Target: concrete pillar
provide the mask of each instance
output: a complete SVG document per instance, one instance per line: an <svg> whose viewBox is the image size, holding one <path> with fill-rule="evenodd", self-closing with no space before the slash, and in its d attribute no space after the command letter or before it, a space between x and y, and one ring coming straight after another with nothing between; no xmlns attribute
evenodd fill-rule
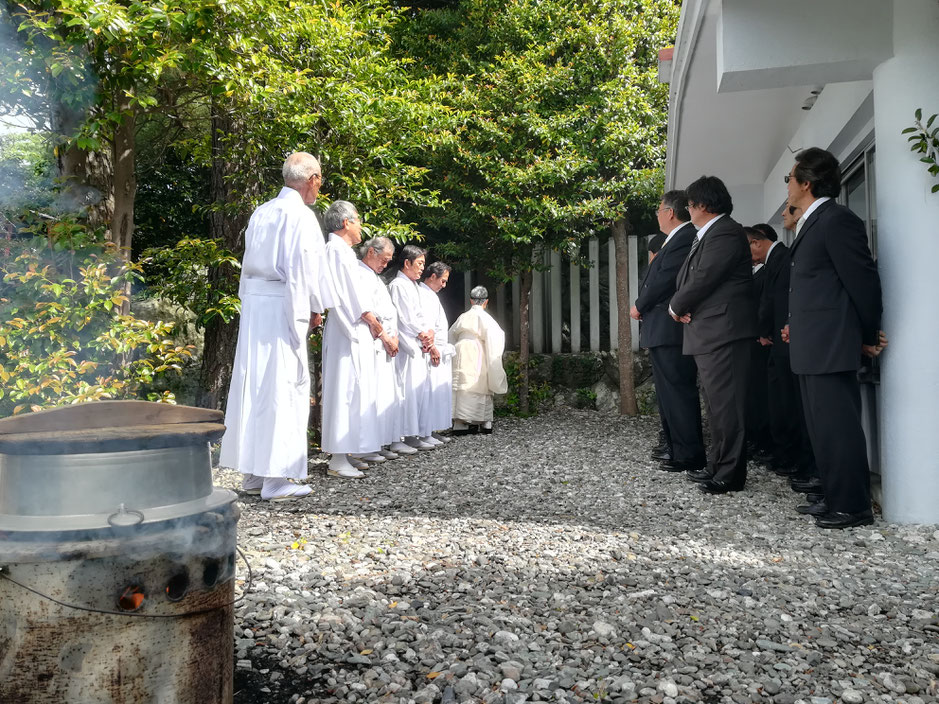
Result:
<svg viewBox="0 0 939 704"><path fill-rule="evenodd" d="M505 293L506 288L504 284L498 284L494 293L496 306L495 307L495 316L503 330L507 330L508 328L507 324L508 320L506 316Z"/></svg>
<svg viewBox="0 0 939 704"><path fill-rule="evenodd" d="M463 302L466 309L468 309L470 304L470 294L472 287L472 271L464 271L464 298Z"/></svg>
<svg viewBox="0 0 939 704"><path fill-rule="evenodd" d="M906 0L894 3L894 56L876 68L873 75L876 152L875 166L877 195L879 268L884 288L884 328L891 342L882 357L880 425L883 507L886 520L904 523L939 523L939 452L935 451L939 419L939 327L931 320L932 310L939 297L939 279L934 271L939 258L939 194L930 194L931 185L937 182L909 149L903 129L912 125L915 108L923 108L924 118L939 110L935 97L939 94L939 5L933 0Z"/></svg>
<svg viewBox="0 0 939 704"><path fill-rule="evenodd" d="M618 335L618 304L616 288L616 283L617 279L616 270L615 244L612 237L608 240L608 298L609 320L609 341L610 349L614 350L618 349L619 338Z"/></svg>
<svg viewBox="0 0 939 704"><path fill-rule="evenodd" d="M550 299L551 351L556 354L562 352L562 304L563 298L561 270L561 260L559 252L551 251L550 256L550 268L549 272L550 280Z"/></svg>
<svg viewBox="0 0 939 704"><path fill-rule="evenodd" d="M589 280L589 312L590 328L589 332L590 350L596 353L600 348L600 323L599 288L599 244L597 238L593 238L588 241L588 259L590 267L588 274Z"/></svg>
<svg viewBox="0 0 939 704"><path fill-rule="evenodd" d="M581 297L580 293L581 271L579 264L573 260L570 264L570 315L571 349L572 354L581 352Z"/></svg>

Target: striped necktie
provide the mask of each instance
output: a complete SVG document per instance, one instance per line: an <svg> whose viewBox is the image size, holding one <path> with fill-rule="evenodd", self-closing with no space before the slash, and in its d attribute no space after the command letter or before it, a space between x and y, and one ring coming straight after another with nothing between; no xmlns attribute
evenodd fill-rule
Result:
<svg viewBox="0 0 939 704"><path fill-rule="evenodd" d="M689 254L689 258L693 255L699 246L702 238L701 238L696 235L691 247Z"/></svg>

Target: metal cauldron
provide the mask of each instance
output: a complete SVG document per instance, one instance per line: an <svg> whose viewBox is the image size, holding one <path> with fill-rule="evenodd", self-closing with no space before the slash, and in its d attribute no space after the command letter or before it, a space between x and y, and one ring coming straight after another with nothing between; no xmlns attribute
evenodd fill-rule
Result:
<svg viewBox="0 0 939 704"><path fill-rule="evenodd" d="M221 412L140 402L93 402L0 421L0 702L39 702L208 704L232 701L232 654L236 527L239 514L233 492L212 487L209 443L222 437Z"/></svg>

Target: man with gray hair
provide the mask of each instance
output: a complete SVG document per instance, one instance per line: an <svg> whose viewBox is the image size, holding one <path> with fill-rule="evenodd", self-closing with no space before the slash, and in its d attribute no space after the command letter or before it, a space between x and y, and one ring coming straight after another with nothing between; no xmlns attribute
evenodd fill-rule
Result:
<svg viewBox="0 0 939 704"><path fill-rule="evenodd" d="M476 286L470 291L471 308L457 319L449 331L449 340L455 347L455 356L453 366L453 433L459 435L470 433L470 425L478 426L482 433L492 433L493 395L507 393L507 379L502 363L505 340L504 332L486 310L488 303L488 292L484 286Z"/></svg>
<svg viewBox="0 0 939 704"><path fill-rule="evenodd" d="M325 223L330 233L326 249L327 267L333 281L334 305L330 308L323 339L323 412L321 444L323 451L331 454L327 475L343 478L359 478L364 476L355 465L360 462L350 455L376 452L382 443L375 435L376 428L374 340L380 339L384 331L373 309L373 298L362 284L360 265L352 248L361 242L361 222L355 207L347 201L335 201L326 212Z"/></svg>
<svg viewBox="0 0 939 704"><path fill-rule="evenodd" d="M251 216L246 232L239 293L242 304L238 338L225 418L226 431L221 444L220 465L238 470L244 475L242 488L267 500L282 501L310 494L310 488L289 482L307 477L307 428L309 413L310 382L306 342L309 330L321 324L321 313L333 303L331 281L323 266L324 242L318 222L309 207L318 196L322 180L319 162L309 153L297 152L287 157L282 170L285 185L276 198L261 205Z"/></svg>

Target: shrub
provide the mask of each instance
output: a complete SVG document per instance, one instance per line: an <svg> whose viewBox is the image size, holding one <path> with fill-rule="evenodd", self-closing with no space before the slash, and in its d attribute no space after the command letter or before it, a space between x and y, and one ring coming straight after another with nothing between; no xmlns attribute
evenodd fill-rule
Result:
<svg viewBox="0 0 939 704"><path fill-rule="evenodd" d="M190 350L169 340L172 323L143 321L120 312L127 300L125 289L141 277L139 264L124 261L116 247L71 220L57 220L43 225L41 236L11 241L0 254L0 417L51 406L103 399L136 398L147 395L147 387L161 374L177 371L190 354ZM150 394L150 399L172 402L172 393Z"/></svg>

